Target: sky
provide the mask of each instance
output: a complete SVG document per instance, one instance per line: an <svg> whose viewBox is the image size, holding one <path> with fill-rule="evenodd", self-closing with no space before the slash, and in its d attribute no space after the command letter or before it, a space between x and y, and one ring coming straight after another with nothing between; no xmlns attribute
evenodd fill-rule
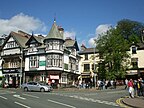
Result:
<svg viewBox="0 0 144 108"><path fill-rule="evenodd" d="M79 47L83 44L87 47L94 47L94 42L93 40L97 38L99 34L100 34L107 31L111 26L114 27L116 26L117 22L123 19L129 19L133 21L137 21L143 23L144 23L144 0L0 0L0 36L4 34L8 34L12 31L17 32L19 29L28 33L41 34L46 36L50 30L54 21L54 18L56 18L56 24L63 27L65 32L64 33L64 37L70 37L74 40L76 38L79 45Z"/></svg>

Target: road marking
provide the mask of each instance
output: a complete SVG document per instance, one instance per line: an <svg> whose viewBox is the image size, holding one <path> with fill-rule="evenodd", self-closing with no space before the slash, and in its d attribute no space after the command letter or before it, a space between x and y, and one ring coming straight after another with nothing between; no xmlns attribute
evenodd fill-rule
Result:
<svg viewBox="0 0 144 108"><path fill-rule="evenodd" d="M107 94L118 93L123 93L123 91L109 91L111 92L107 92Z"/></svg>
<svg viewBox="0 0 144 108"><path fill-rule="evenodd" d="M116 102L120 107L127 108L132 108L121 103L121 101L125 98L120 98L116 100Z"/></svg>
<svg viewBox="0 0 144 108"><path fill-rule="evenodd" d="M39 98L39 97L32 95L27 94L23 93L22 95L23 95L35 98Z"/></svg>
<svg viewBox="0 0 144 108"><path fill-rule="evenodd" d="M67 96L69 95L65 95L57 94L58 93L54 94L53 92L53 95L65 96L68 97L78 99L87 101L94 102L98 103L103 104L114 106L120 106L118 105L116 104L118 103L107 101L106 101L95 99L84 97L79 96L75 95L71 95Z"/></svg>
<svg viewBox="0 0 144 108"><path fill-rule="evenodd" d="M76 107L63 103L52 100L48 99L48 101L54 103L58 104L72 108L76 108Z"/></svg>
<svg viewBox="0 0 144 108"><path fill-rule="evenodd" d="M20 97L20 95L13 95L14 97L24 100L27 98Z"/></svg>
<svg viewBox="0 0 144 108"><path fill-rule="evenodd" d="M7 100L7 98L2 96L0 96L0 98L2 98L6 100Z"/></svg>
<svg viewBox="0 0 144 108"><path fill-rule="evenodd" d="M14 102L14 103L24 107L27 108L32 108L28 106L18 102Z"/></svg>

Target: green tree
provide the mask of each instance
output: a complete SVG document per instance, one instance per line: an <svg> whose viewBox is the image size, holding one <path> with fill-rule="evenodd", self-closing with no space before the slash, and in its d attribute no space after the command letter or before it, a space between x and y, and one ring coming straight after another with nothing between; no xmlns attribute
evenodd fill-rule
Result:
<svg viewBox="0 0 144 108"><path fill-rule="evenodd" d="M136 21L132 21L128 19L124 19L120 21L117 23L116 30L117 28L120 32L120 33L124 38L128 40L129 44L134 43L132 42L137 43L142 41L142 37L140 36L142 36L142 32L144 29L144 24L141 23Z"/></svg>
<svg viewBox="0 0 144 108"><path fill-rule="evenodd" d="M123 38L119 29L112 29L110 30L105 34L100 35L97 40L96 43L97 46L96 47L99 51L100 57L104 58L103 59L103 61L99 66L99 75L105 75L106 80L107 79L114 79L119 77L120 78L124 77L126 73L127 65L128 62L126 60L129 56L127 52L126 53L127 49L128 51L129 45L126 39ZM105 70L105 74L104 73Z"/></svg>

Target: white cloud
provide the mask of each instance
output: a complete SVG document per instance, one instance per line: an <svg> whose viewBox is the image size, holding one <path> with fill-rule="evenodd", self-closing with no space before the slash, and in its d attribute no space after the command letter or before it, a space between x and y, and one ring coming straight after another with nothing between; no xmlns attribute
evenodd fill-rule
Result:
<svg viewBox="0 0 144 108"><path fill-rule="evenodd" d="M111 24L101 24L103 25L99 25L96 29L96 37L100 34L107 32L111 27Z"/></svg>
<svg viewBox="0 0 144 108"><path fill-rule="evenodd" d="M42 32L46 31L46 27L45 24L38 19L35 18L31 16L26 15L22 13L21 13L17 15L16 15L9 19L0 19L0 27L1 25L0 30L0 35L4 34L8 34L12 31L16 31L16 33L19 29L20 30L30 33L33 31Z"/></svg>
<svg viewBox="0 0 144 108"><path fill-rule="evenodd" d="M88 43L90 47L94 47L95 45L94 39L98 39L97 38L100 34L104 34L105 33L110 29L111 29L111 24L101 24L103 25L99 25L96 29L95 34L95 36L89 39Z"/></svg>
<svg viewBox="0 0 144 108"><path fill-rule="evenodd" d="M73 40L75 38L76 34L76 32L72 31L71 32L67 31L65 31L64 34L64 39L68 37L72 38Z"/></svg>

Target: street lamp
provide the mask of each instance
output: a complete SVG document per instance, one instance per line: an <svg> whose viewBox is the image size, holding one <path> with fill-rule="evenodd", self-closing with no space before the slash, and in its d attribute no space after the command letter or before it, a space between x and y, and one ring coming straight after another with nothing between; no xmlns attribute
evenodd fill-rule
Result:
<svg viewBox="0 0 144 108"><path fill-rule="evenodd" d="M94 46L94 72L93 70L94 76L93 75L94 79L94 85L96 89L97 81L96 76L97 76L95 63L96 62L95 59L96 55L95 57L95 52L96 46ZM94 42L96 42L96 39L94 39Z"/></svg>
<svg viewBox="0 0 144 108"><path fill-rule="evenodd" d="M23 63L22 59L23 60L21 56L19 56L20 60L21 60L20 65L20 71L19 75L20 79L20 84L19 85L21 89L22 76L22 61Z"/></svg>

